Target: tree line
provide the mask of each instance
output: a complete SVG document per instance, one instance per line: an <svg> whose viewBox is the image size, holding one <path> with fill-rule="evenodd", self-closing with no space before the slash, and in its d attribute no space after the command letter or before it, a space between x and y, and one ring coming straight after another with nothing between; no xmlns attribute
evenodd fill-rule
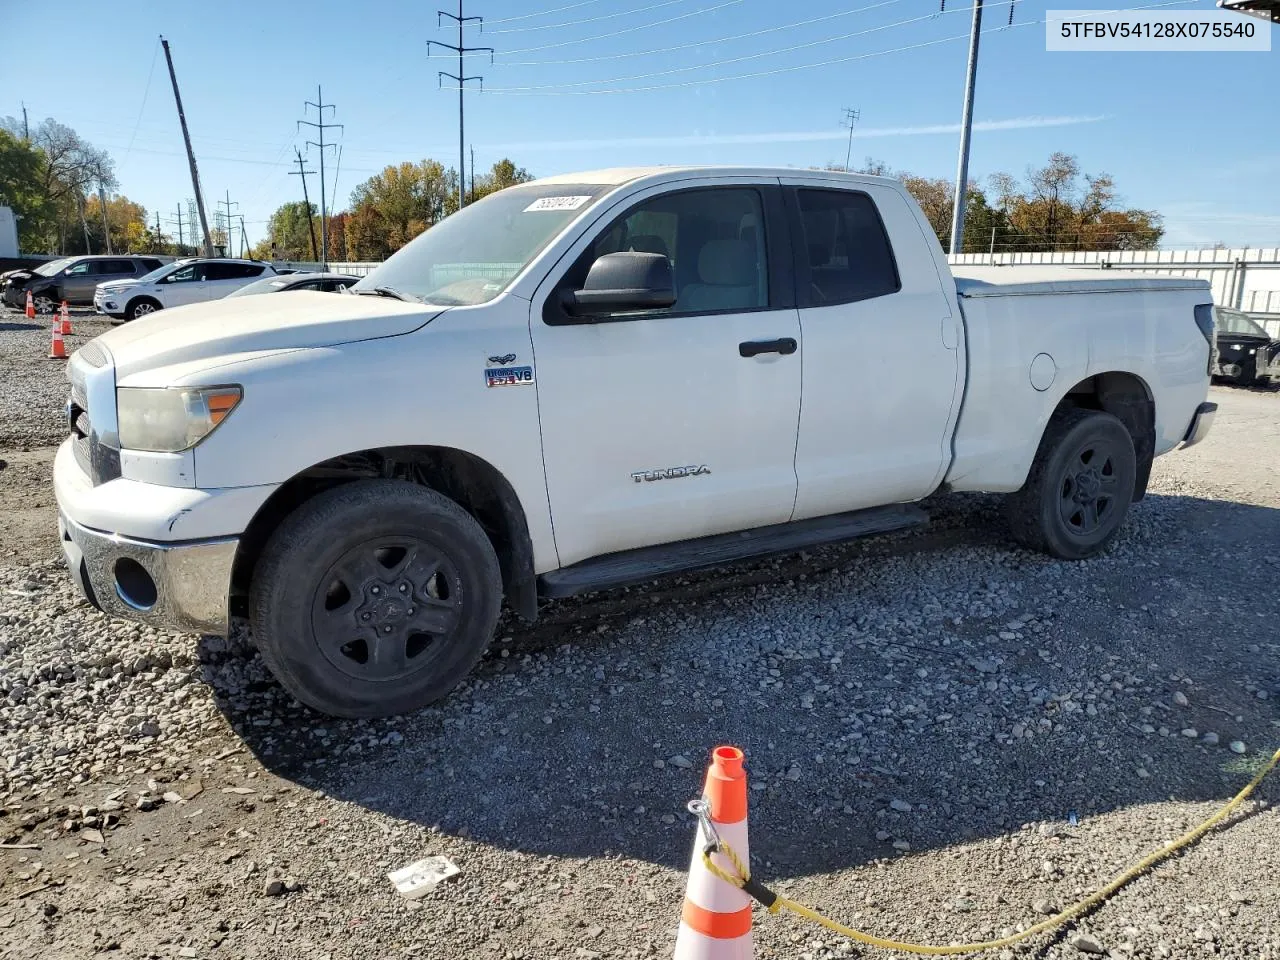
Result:
<svg viewBox="0 0 1280 960"><path fill-rule="evenodd" d="M51 117L28 129L12 117L0 118L0 202L11 207L19 217L19 240L22 250L69 255L105 251L180 255L198 252L194 245L178 246L173 237L148 222L148 211L119 192L111 156ZM1162 217L1154 211L1123 207L1111 175L1083 173L1076 156L1056 151L1043 167L1028 169L1024 180L999 172L967 187L964 252L1136 249L1155 249L1164 233ZM381 261L457 209L459 171L432 159L390 165L353 189L346 209L330 215L327 221L329 261ZM299 201L282 204L270 217L264 239L253 247L250 255L262 259L317 261L321 226L316 205ZM868 157L858 172L899 178L921 207L944 249L949 247L954 187L948 179L923 177ZM506 157L465 185L469 203L533 176ZM226 234L214 229L214 244L226 243Z"/></svg>
<svg viewBox="0 0 1280 960"><path fill-rule="evenodd" d="M327 218L329 261L381 261L458 208L458 172L432 159L390 165L357 186L350 196L349 208ZM317 260L314 247L321 230L317 205L298 201L281 205L269 219L266 238L254 248L254 255L264 259ZM468 204L509 186L534 179L529 172L505 157L464 187Z"/></svg>
<svg viewBox="0 0 1280 960"><path fill-rule="evenodd" d="M1122 207L1113 178L1105 173L1083 174L1076 156L1055 151L1043 167L1028 169L1024 182L1006 173L994 173L982 182L971 182L966 189L963 252L1155 249L1164 233L1162 216L1154 211ZM955 192L952 180L922 177L906 171L894 171L883 162L868 157L858 172L898 178L918 202L944 249L949 249Z"/></svg>

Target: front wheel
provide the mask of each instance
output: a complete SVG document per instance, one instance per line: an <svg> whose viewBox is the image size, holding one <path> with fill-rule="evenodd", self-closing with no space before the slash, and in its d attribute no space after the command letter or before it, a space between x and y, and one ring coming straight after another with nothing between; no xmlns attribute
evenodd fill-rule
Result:
<svg viewBox="0 0 1280 960"><path fill-rule="evenodd" d="M325 714L347 717L387 716L415 710L444 696L470 671L489 643L497 620L502 593L499 564L490 541L476 520L458 505L437 492L403 481L378 480L348 483L316 496L292 513L270 538L256 567L250 593L250 618L253 636L264 661L284 687L300 701Z"/></svg>
<svg viewBox="0 0 1280 960"><path fill-rule="evenodd" d="M34 308L38 314L46 315L54 313L58 308L58 302L55 300L53 291L42 291L33 295L33 302Z"/></svg>
<svg viewBox="0 0 1280 960"><path fill-rule="evenodd" d="M1024 487L1007 499L1010 529L1015 541L1062 559L1082 559L1100 553L1119 532L1133 497L1137 465L1132 438L1122 423L1111 414L1094 410L1070 409L1056 413L1047 427Z"/></svg>
<svg viewBox="0 0 1280 960"><path fill-rule="evenodd" d="M129 303L126 309L126 317L130 320L134 320L153 313L162 308L157 301L147 297L143 297Z"/></svg>

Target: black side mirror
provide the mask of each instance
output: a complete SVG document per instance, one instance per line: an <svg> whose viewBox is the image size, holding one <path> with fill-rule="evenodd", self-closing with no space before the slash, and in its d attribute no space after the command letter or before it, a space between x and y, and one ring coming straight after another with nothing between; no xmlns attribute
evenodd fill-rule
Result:
<svg viewBox="0 0 1280 960"><path fill-rule="evenodd" d="M631 251L607 254L596 259L591 266L582 290L566 292L565 305L568 312L586 315L670 307L677 299L670 260L663 254Z"/></svg>

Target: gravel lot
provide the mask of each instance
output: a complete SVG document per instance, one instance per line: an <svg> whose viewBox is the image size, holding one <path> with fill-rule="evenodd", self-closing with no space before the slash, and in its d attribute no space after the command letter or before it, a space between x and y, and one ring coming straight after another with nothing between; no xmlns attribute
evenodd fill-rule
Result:
<svg viewBox="0 0 1280 960"><path fill-rule="evenodd" d="M197 639L106 619L78 601L58 558L48 474L65 394L62 365L43 359L48 337L11 312L0 324L0 718L0 843L25 845L0 850L0 958L117 956L135 958L645 957L670 955L693 835L683 804L697 793L708 750L723 741L745 748L751 780L753 862L760 876L796 897L875 934L942 943L1001 935L1068 903L1216 809L1280 743L1280 395L1214 388L1220 419L1205 444L1158 460L1150 493L1107 556L1072 565L1013 549L1001 537L995 498L944 498L927 530L550 605L536 627L510 622L470 683L438 707L390 721L338 722L300 708L270 679L244 637ZM1274 781L1232 825L1145 876L1089 917L1004 956L1081 958L1084 935L1114 957L1280 957L1280 781ZM758 957L883 957L792 918L757 915ZM400 899L384 874L433 853L451 856L462 873L418 902Z"/></svg>

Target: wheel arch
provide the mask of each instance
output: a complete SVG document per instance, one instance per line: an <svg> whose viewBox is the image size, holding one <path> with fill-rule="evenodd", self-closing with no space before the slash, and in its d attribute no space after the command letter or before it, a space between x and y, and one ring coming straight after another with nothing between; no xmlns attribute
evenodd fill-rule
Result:
<svg viewBox="0 0 1280 960"><path fill-rule="evenodd" d="M154 297L148 294L137 294L132 296L126 303L124 309L124 316L130 319L133 308L140 302L149 302L155 305L156 310L160 310L164 309L164 304Z"/></svg>
<svg viewBox="0 0 1280 960"><path fill-rule="evenodd" d="M1145 495L1154 458L1156 433L1154 395L1145 380L1137 374L1127 371L1109 371L1087 377L1069 389L1062 397L1050 416L1064 409L1092 409L1112 414L1124 425L1133 441L1137 465L1133 502L1140 501Z"/></svg>
<svg viewBox="0 0 1280 960"><path fill-rule="evenodd" d="M457 503L477 520L490 540L499 559L505 597L513 610L528 622L536 619L537 599L532 543L523 506L509 480L487 460L451 446L405 446L363 449L327 459L298 472L272 493L259 509L242 534L232 573L233 591L238 599L247 596L257 562L270 537L289 514L318 494L337 485L363 479L404 479L432 489Z"/></svg>

